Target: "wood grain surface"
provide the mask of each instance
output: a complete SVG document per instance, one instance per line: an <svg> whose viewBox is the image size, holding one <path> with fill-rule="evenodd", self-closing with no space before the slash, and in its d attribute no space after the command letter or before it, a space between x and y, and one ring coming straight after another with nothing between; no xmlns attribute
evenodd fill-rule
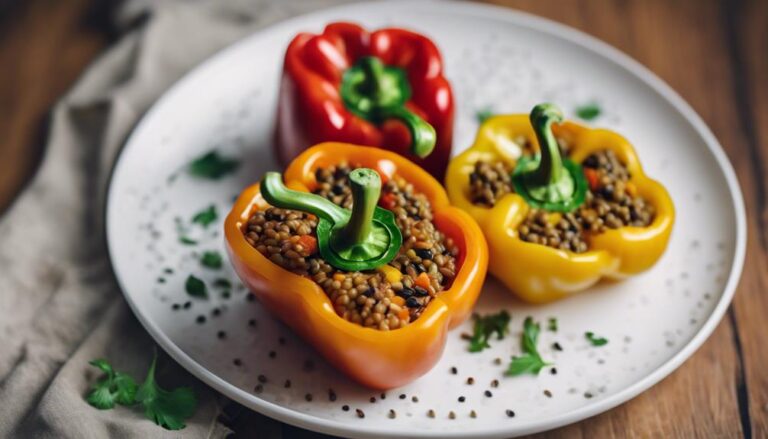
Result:
<svg viewBox="0 0 768 439"><path fill-rule="evenodd" d="M498 0L493 3L547 17L589 33L629 54L665 80L699 113L723 145L738 174L748 210L748 249L745 268L733 305L709 340L679 369L650 390L611 411L576 424L535 436L543 438L644 437L768 437L768 348L762 344L768 332L768 166L768 0L572 0ZM46 112L109 40L107 29L93 25L93 17L102 17L103 2L28 0L0 8L0 72L0 212L7 206L32 174L41 155ZM248 437L255 430L270 438L320 437L316 434L275 422L239 407L229 407L225 415L238 436Z"/></svg>

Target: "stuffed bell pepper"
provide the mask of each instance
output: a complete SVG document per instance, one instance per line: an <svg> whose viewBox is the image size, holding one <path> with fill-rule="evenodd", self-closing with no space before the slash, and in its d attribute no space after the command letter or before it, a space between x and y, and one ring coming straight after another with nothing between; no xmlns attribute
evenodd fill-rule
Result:
<svg viewBox="0 0 768 439"><path fill-rule="evenodd" d="M286 164L311 145L326 141L336 141L385 148L401 154L425 169L441 182L451 155L454 108L451 87L444 76L441 56L435 44L425 36L404 29L390 28L369 32L357 25L349 23L331 23L318 35L303 33L293 39L286 52L280 92L276 133L275 152L281 164Z"/></svg>
<svg viewBox="0 0 768 439"><path fill-rule="evenodd" d="M373 388L385 389L403 385L426 373L437 362L443 350L447 331L462 322L469 314L479 294L487 267L487 247L481 230L466 213L451 206L441 185L422 169L397 154L380 149L337 143L324 143L306 150L290 164L283 175L268 172L261 182L244 190L224 222L228 253L238 275L268 309L316 348L330 363L360 383Z"/></svg>
<svg viewBox="0 0 768 439"><path fill-rule="evenodd" d="M467 212L478 221L487 239L490 255L490 271L515 294L528 302L539 303L555 300L587 288L602 278L622 278L647 270L659 259L667 246L674 219L673 203L664 187L644 174L636 154L629 142L617 133L602 129L591 129L572 122L564 122L560 109L550 104L540 104L529 115L506 115L489 118L480 128L474 145L451 162L447 178L447 190L452 203Z"/></svg>

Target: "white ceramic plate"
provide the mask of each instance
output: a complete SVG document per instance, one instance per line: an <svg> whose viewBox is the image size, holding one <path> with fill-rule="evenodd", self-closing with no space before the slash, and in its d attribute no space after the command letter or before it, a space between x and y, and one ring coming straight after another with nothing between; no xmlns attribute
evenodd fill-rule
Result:
<svg viewBox="0 0 768 439"><path fill-rule="evenodd" d="M326 433L360 437L506 437L550 429L592 416L630 399L668 375L695 351L714 329L729 304L742 268L746 235L743 201L734 173L716 139L689 106L658 78L620 52L586 35L548 21L509 10L473 4L390 2L339 7L288 20L251 36L204 62L177 84L148 113L131 136L114 171L107 210L109 248L116 273L127 300L144 326L169 354L204 382L248 407L285 422ZM395 25L412 28L434 38L442 51L458 105L455 142L456 153L470 146L477 126L476 111L489 108L496 112L527 112L535 102L553 101L571 116L578 105L597 101L604 112L593 124L616 129L633 141L648 174L666 185L677 208L677 221L667 253L651 271L624 282L600 285L585 294L547 306L531 307L514 300L496 281L489 279L476 310L481 313L507 308L513 315L512 335L480 354L470 354L459 334L470 330L469 322L451 333L443 358L430 373L410 385L380 395L349 382L269 315L239 287L226 299L211 284L219 276L237 281L231 269L213 270L202 268L197 258L204 249L223 250L221 222L236 194L274 166L270 152L278 80L284 49L298 31L320 31L327 22L341 19L353 20L372 28ZM551 316L559 319L559 332L544 331L540 344L545 358L556 363L557 374L506 378L501 375L510 356L519 352L519 334L527 314L543 322ZM216 182L195 180L179 170L197 156L213 149L243 162L236 174ZM205 280L214 291L208 300L189 299L183 285L190 272ZM206 229L188 224L192 214L212 204L216 206L220 221ZM175 218L179 218L199 244L187 247L178 242ZM589 330L610 339L604 347L591 347L582 334ZM173 310L172 305L190 301L190 309ZM259 374L268 380L256 392ZM550 348L555 340L563 346L563 352ZM356 408L364 410L365 419L356 417ZM338 396L331 402L329 388ZM476 384L465 384L470 375ZM206 324L195 322L204 315Z"/></svg>

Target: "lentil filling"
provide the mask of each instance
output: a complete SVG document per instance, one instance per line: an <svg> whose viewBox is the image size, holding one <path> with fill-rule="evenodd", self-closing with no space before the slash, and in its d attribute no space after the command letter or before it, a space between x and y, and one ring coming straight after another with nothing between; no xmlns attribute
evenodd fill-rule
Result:
<svg viewBox="0 0 768 439"><path fill-rule="evenodd" d="M244 230L246 241L276 264L292 272L309 278L316 282L329 297L337 314L348 321L379 330L392 330L404 326L418 318L432 299L443 290L449 288L455 276L457 248L452 241L435 227L430 203L426 196L415 191L413 185L395 175L383 185L378 205L393 212L403 237L403 244L398 254L391 262L375 270L350 272L339 270L323 260L318 252L315 231L318 221L314 215L303 212L271 207L253 212ZM352 208L352 195L347 176L355 167L344 164L318 169L315 174L318 185L313 192L344 208Z"/></svg>
<svg viewBox="0 0 768 439"><path fill-rule="evenodd" d="M638 195L628 170L612 150L605 149L594 153L584 159L582 166L589 185L584 204L574 211L564 214L532 208L518 229L519 235L522 240L576 253L583 253L589 249L588 238L589 234L598 234L607 230L628 226L646 227L653 221L655 212L653 206L647 203L645 199ZM503 195L514 191L511 179L512 168L504 162L496 162L478 161L469 177L470 181L470 197L473 204L492 208ZM561 151L567 156L568 145L558 138ZM530 148L523 148L523 154L531 154Z"/></svg>

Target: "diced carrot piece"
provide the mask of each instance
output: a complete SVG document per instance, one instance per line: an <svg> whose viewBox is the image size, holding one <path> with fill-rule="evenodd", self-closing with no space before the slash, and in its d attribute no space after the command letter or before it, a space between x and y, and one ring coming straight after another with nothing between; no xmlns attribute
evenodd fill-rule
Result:
<svg viewBox="0 0 768 439"><path fill-rule="evenodd" d="M299 237L298 243L303 246L305 250L307 255L311 255L317 252L317 240L314 236L308 235L303 235Z"/></svg>
<svg viewBox="0 0 768 439"><path fill-rule="evenodd" d="M590 190L595 191L599 186L599 177L598 172L591 168L584 168L584 174L588 182Z"/></svg>
<svg viewBox="0 0 768 439"><path fill-rule="evenodd" d="M393 209L396 205L396 197L392 192L387 192L380 197L378 204L383 208L389 210Z"/></svg>
<svg viewBox="0 0 768 439"><path fill-rule="evenodd" d="M428 290L431 286L430 278L429 277L426 272L421 272L417 277L414 283L416 285Z"/></svg>
<svg viewBox="0 0 768 439"><path fill-rule="evenodd" d="M635 185L631 182L627 182L625 186L626 193L630 196L634 197L637 193L637 189Z"/></svg>
<svg viewBox="0 0 768 439"><path fill-rule="evenodd" d="M405 300L403 297L399 296L394 296L391 300L391 301L399 306L404 306L405 304Z"/></svg>
<svg viewBox="0 0 768 439"><path fill-rule="evenodd" d="M340 273L336 273L333 275L333 279L340 282L345 280L345 275L344 275Z"/></svg>
<svg viewBox="0 0 768 439"><path fill-rule="evenodd" d="M409 320L409 312L407 308L402 308L397 314L398 318L402 321L404 322L408 322Z"/></svg>

